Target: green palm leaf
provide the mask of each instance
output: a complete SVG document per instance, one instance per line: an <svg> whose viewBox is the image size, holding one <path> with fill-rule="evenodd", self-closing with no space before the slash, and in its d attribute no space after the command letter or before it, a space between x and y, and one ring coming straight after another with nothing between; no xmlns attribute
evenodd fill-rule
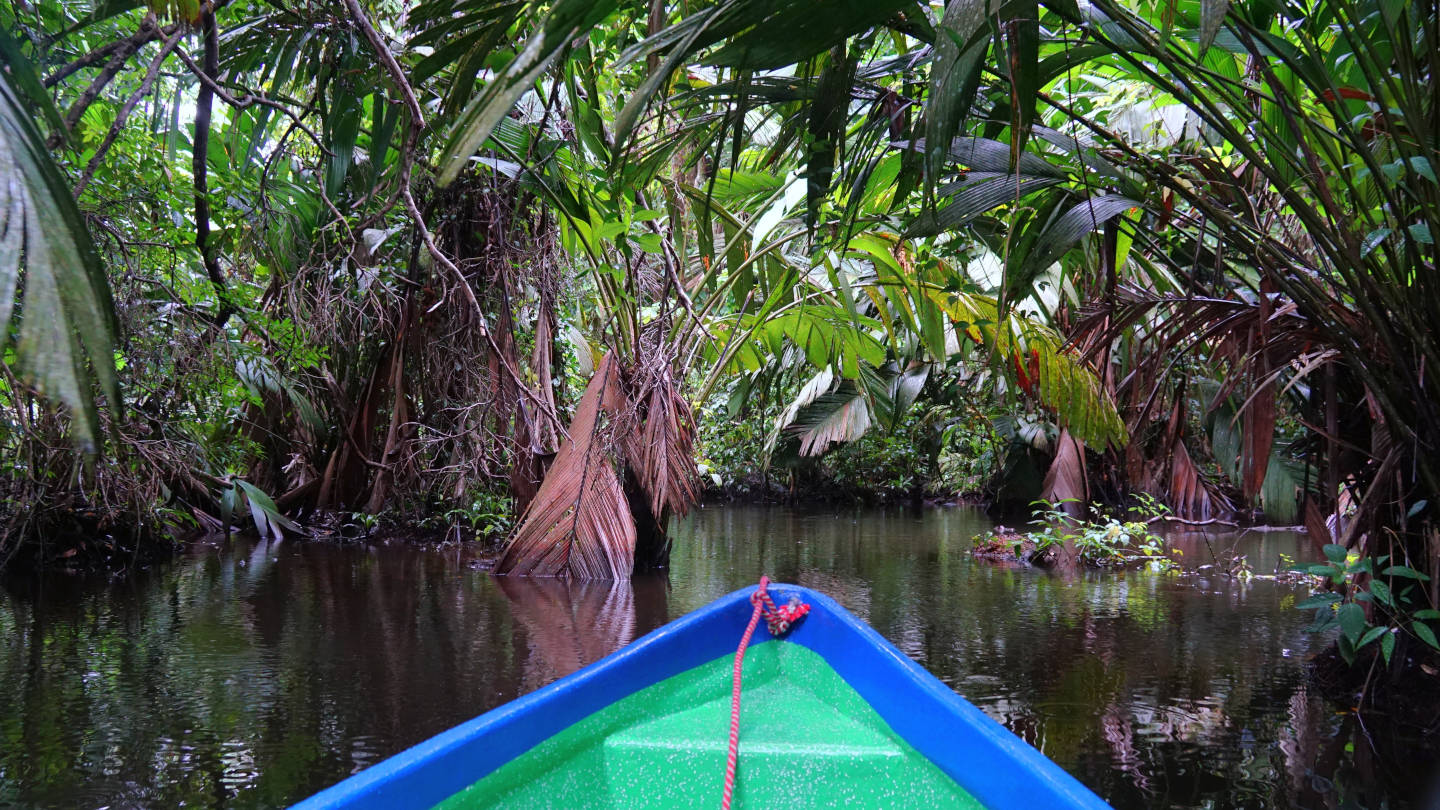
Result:
<svg viewBox="0 0 1440 810"><path fill-rule="evenodd" d="M113 349L116 326L108 284L86 228L64 180L45 148L44 140L6 79L0 76L0 350L8 344L12 318L18 322L17 362L21 375L43 395L60 401L75 414L74 437L85 450L93 450L100 429L95 390L97 386L113 412L120 402Z"/></svg>
<svg viewBox="0 0 1440 810"><path fill-rule="evenodd" d="M450 130L438 163L440 185L447 185L455 179L517 101L570 45L575 38L607 17L616 7L614 0L559 0L552 6L530 39L513 60L467 106Z"/></svg>

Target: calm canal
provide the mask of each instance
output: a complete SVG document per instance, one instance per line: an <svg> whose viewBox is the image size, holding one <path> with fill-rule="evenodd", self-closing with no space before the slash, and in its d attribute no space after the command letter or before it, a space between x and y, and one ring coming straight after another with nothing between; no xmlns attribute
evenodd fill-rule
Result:
<svg viewBox="0 0 1440 810"><path fill-rule="evenodd" d="M1292 608L1305 590L1276 582L1098 572L1072 579L980 562L969 557L970 538L991 524L971 510L802 510L722 506L702 509L681 525L670 575L613 585L491 578L465 550L236 541L196 548L180 560L114 583L51 579L0 591L0 806L60 808L282 807L463 720L542 686L721 594L754 583L761 572L828 592L954 688L1119 807L1405 807L1424 787L1429 768L1373 754L1362 724L1311 694L1304 681L1303 660L1322 643L1302 632L1309 616ZM1286 557L1314 557L1302 535L1268 533L1179 537L1187 565L1202 566L1232 550L1247 554L1255 573L1270 573Z"/></svg>

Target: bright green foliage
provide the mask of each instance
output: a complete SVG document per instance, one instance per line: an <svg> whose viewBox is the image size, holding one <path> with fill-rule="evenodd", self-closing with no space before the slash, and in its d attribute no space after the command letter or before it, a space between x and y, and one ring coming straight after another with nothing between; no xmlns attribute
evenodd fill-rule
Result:
<svg viewBox="0 0 1440 810"><path fill-rule="evenodd" d="M1002 538L993 531L975 538L977 548L992 548L1001 540L1010 544L1017 557L1025 544L1033 544L1031 560L1052 561L1055 556L1070 549L1085 564L1098 567L1137 565L1153 572L1175 574L1181 569L1175 557L1181 554L1180 549L1170 548L1165 538L1150 531L1150 522L1164 516L1168 509L1148 496L1141 496L1138 505L1130 508L1130 520L1124 521L1106 514L1096 504L1097 518L1090 520L1079 520L1065 510L1063 503L1035 502L1031 524L1037 528L1025 534Z"/></svg>
<svg viewBox="0 0 1440 810"><path fill-rule="evenodd" d="M789 428L776 435L776 444L768 459L756 453L766 442L782 408L774 401L793 397L793 391L782 391L762 405L760 392L750 394L743 410L731 413L722 401L700 411L697 450L702 473L709 484L724 494L865 501L928 498L948 500L960 495L979 496L990 486L1005 450L990 423L991 414L977 407L965 387L936 385L926 404L908 408L896 425L869 430L857 439L835 446L817 457L800 454L809 418L805 408ZM993 403L988 406L997 412L1005 406ZM814 407L824 413L824 401Z"/></svg>

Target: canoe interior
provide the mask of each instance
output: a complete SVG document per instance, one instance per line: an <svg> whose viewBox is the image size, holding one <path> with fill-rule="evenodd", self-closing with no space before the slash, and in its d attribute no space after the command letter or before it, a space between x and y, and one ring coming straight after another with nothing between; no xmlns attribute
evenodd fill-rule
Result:
<svg viewBox="0 0 1440 810"><path fill-rule="evenodd" d="M818 654L798 644L776 641L751 646L746 655L735 807L846 808L978 808L982 805L898 735ZM558 733L436 806L442 810L536 807L597 808L689 808L719 804L725 769L733 659L732 653L670 677L610 705Z"/></svg>
<svg viewBox="0 0 1440 810"><path fill-rule="evenodd" d="M635 807L714 806L721 793L733 648L751 614L753 588L741 589L660 628L591 666L422 742L303 801L295 810L424 810L435 807ZM757 641L747 655L740 788L741 806L756 807L779 795L787 806L930 807L982 805L995 810L1028 810L1035 807L1105 810L1106 803L1054 763L965 700L826 595L800 586L776 585L770 593L778 604L796 598L812 606L811 613L780 641Z"/></svg>

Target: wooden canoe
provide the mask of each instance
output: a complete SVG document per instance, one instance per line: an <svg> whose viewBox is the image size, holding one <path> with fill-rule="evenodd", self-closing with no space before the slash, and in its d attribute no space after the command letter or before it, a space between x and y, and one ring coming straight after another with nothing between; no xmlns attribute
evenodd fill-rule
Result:
<svg viewBox="0 0 1440 810"><path fill-rule="evenodd" d="M299 810L526 808L686 808L719 806L726 766L734 651L753 610L748 587L672 622L586 668L406 750L298 804ZM1105 808L1106 804L1066 772L962 698L826 595L796 586L772 585L770 592L778 603L795 597L812 607L809 615L781 639L771 639L762 623L745 655L735 807L976 808Z"/></svg>

